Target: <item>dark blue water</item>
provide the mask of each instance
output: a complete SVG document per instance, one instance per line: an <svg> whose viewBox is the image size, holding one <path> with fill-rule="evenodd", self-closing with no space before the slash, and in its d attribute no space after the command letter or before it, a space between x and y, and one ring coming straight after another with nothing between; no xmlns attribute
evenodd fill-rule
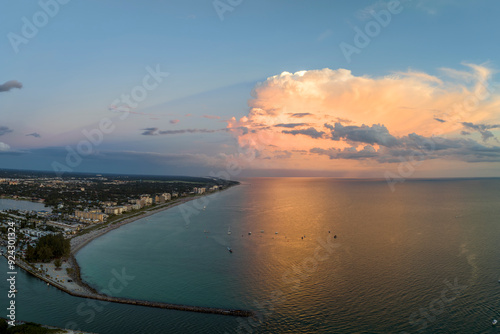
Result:
<svg viewBox="0 0 500 334"><path fill-rule="evenodd" d="M65 327L77 326L84 330L103 333L307 333L497 333L490 323L500 313L500 218L500 180L409 181L397 185L393 193L384 181L364 181L315 178L264 178L247 180L244 184L198 202L191 202L125 226L93 241L77 254L84 279L98 289L114 289L112 295L185 304L259 310L259 317L253 320L113 304L101 305L67 295L23 274L19 275L18 318ZM118 272L126 275L121 282L113 279ZM7 271L2 260L0 270ZM2 281L0 289L7 289Z"/></svg>

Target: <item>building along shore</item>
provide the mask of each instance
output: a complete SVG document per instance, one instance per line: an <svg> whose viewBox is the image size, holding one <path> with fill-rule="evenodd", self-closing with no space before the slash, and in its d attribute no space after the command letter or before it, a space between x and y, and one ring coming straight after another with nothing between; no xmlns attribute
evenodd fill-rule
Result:
<svg viewBox="0 0 500 334"><path fill-rule="evenodd" d="M51 285L73 296L110 302L159 308L205 313L245 317L254 316L252 311L245 310L204 307L156 302L109 296L99 292L85 283L81 278L80 273L80 269L75 257L76 253L93 240L105 234L122 226L133 222L196 199L200 197L195 196L193 197L181 198L158 207L149 208L135 215L123 218L105 225L99 228L75 237L71 239L71 249L70 256L68 260L68 267L72 269L72 277L75 282L62 281L58 281L52 277L48 277L33 265L17 259L16 264L21 268Z"/></svg>

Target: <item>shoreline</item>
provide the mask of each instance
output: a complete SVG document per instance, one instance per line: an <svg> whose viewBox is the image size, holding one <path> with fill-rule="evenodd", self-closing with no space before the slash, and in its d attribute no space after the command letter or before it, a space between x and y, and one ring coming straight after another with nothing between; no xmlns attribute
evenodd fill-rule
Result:
<svg viewBox="0 0 500 334"><path fill-rule="evenodd" d="M67 261L69 265L74 271L70 276L74 279L75 282L80 288L89 293L100 295L100 293L94 288L81 279L81 269L75 256L83 248L94 240L104 235L125 225L175 207L179 205L184 204L193 200L200 198L200 196L192 196L194 197L182 198L160 206L146 210L141 213L124 219L118 222L113 222L98 229L80 236L73 237L70 241L71 247L70 254Z"/></svg>
<svg viewBox="0 0 500 334"><path fill-rule="evenodd" d="M61 282L54 278L49 278L37 271L36 264L29 264L19 259L16 259L16 265L30 274L55 287L73 296L111 302L133 305L194 312L205 313L243 317L250 317L255 315L253 311L234 309L227 309L211 307L204 307L189 305L173 304L162 302L157 302L120 297L109 296L101 293L82 280L80 272L80 267L75 256L81 249L92 241L101 236L122 226L150 216L202 197L203 196L194 196L176 200L158 207L152 208L136 215L103 225L103 227L75 237L70 240L71 246L70 254L67 261L69 266L73 271L69 276L75 280L70 286L68 282ZM232 186L221 191L234 187Z"/></svg>
<svg viewBox="0 0 500 334"><path fill-rule="evenodd" d="M75 236L70 240L71 246L70 256L74 256L80 250L89 243L95 239L101 236L122 226L136 221L150 216L177 206L200 198L199 196L195 196L188 198L182 198L160 206L161 207L155 207L144 211L140 214L135 215L117 222L113 222L103 226L103 227L98 229L79 236Z"/></svg>
<svg viewBox="0 0 500 334"><path fill-rule="evenodd" d="M50 285L72 296L97 300L105 302L111 302L132 305L184 311L232 316L243 317L252 317L255 315L253 311L234 309L229 309L210 307L206 307L158 302L148 301L122 297L115 297L102 294L97 292L87 291L77 291L69 289L65 286L36 272L30 265L19 259L16 259L15 262L17 267L38 278ZM3 256L7 258L5 254Z"/></svg>

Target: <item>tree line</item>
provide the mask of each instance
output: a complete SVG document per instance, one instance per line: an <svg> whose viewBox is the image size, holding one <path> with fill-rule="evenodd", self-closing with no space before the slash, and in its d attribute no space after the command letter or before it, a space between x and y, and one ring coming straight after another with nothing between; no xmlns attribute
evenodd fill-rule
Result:
<svg viewBox="0 0 500 334"><path fill-rule="evenodd" d="M62 234L56 234L54 235L48 235L41 237L35 247L28 245L26 256L27 260L31 262L48 262L56 258L67 257L70 253L70 240L64 238Z"/></svg>

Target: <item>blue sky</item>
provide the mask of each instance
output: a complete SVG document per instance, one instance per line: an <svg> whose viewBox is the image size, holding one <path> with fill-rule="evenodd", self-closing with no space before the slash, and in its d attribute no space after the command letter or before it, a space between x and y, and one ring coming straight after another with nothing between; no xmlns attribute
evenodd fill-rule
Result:
<svg viewBox="0 0 500 334"><path fill-rule="evenodd" d="M461 88L473 92L475 83L463 73L479 73L466 64L482 66L490 72L480 80L487 78L493 96L483 100L473 113L452 119L460 126L443 128L439 135L461 140L460 147L469 149L467 159L457 158L457 151L425 156L427 163L419 164L411 176L442 176L450 173L454 176L498 176L500 156L496 139L498 119L496 93L499 46L496 42L500 4L496 1L409 0L398 3L399 12L391 15L390 20L348 61L340 49L341 42L355 46L356 28L363 30L375 20L373 14L388 10L391 1L247 1L219 1L231 9L218 14L213 1L61 1L52 0L14 2L1 0L0 48L2 57L0 104L0 168L14 168L52 170L55 163L76 171L204 175L226 169L229 163L237 164L242 170L233 174L270 175L304 175L361 176L382 177L386 171L396 171L399 164L389 159L361 156L355 159L329 154L312 154L316 148L329 150L332 137L309 120L301 130L315 128L325 142L302 144L311 138L301 133L288 134L290 141L278 139L273 152L255 145L250 148L243 141L249 128L256 133L290 120L278 116L272 109L314 114L309 96L296 101L293 107L269 101L269 93L274 99L290 87L282 78L268 79L286 72L345 69L351 71L349 89L353 92L352 79L366 77L378 80L400 73L416 72L444 80L435 95L454 94ZM411 133L426 135L422 124L403 132L400 124L387 125L394 117L377 110L380 117L363 118L359 113L342 110L340 114L357 130L377 124L385 125L392 136L403 138ZM120 96L141 88L148 69L158 69L169 74L134 107L112 105ZM86 139L81 131L98 129L100 120L110 118L114 129L95 144L71 166L66 161L69 152ZM345 145L330 148L362 151L367 144L382 155L380 141L354 141L342 136ZM255 107L264 105L267 113L267 126L256 127ZM39 19L36 36L28 37L22 32L27 20L32 24ZM313 81L303 84L317 88L318 80L337 80L335 75L306 77ZM251 149L255 158L242 160L241 149ZM323 91L313 94L317 100L328 100L331 96ZM259 93L251 93L258 83L264 87ZM13 46L13 35L25 41ZM22 83L22 88L10 87L9 82ZM43 7L53 11L53 17L43 13ZM303 155L309 162L305 165L295 151ZM426 106L444 105L439 99ZM388 88L377 96L397 91ZM486 130L494 137L481 137ZM473 123L469 132L463 123ZM305 77L297 76L290 79L296 82ZM238 124L228 125L233 116ZM334 111L337 101L327 107ZM457 95L458 101L468 95Z"/></svg>

